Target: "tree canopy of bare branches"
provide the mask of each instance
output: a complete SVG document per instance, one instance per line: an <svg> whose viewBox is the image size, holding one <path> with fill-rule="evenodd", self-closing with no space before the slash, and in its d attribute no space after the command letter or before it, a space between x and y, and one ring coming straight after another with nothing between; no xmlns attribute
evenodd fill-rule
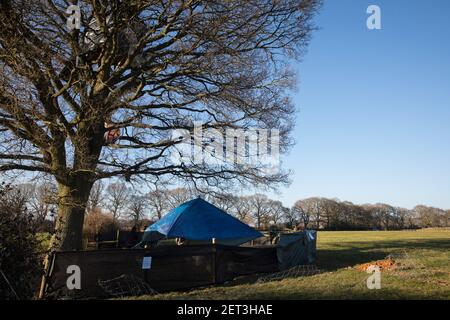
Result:
<svg viewBox="0 0 450 320"><path fill-rule="evenodd" d="M289 135L293 124L293 108L288 91L295 79L286 57L301 57L314 28L311 21L319 5L320 0L233 0L227 1L177 0L173 1L135 0L100 1L86 0L74 1L80 11L80 28L68 28L68 0L3 0L0 5L0 171L17 170L44 173L53 176L58 185L59 213L57 224L59 247L63 249L79 249L85 208L93 183L100 179L121 176L128 180L144 176L149 180L173 177L212 187L227 183L257 183L266 184L287 182L287 175L282 171L267 175L259 164L245 168L239 165L213 166L203 163L173 164L170 155L180 142L170 136L174 129L193 130L193 122L201 121L205 127L218 130L259 128L280 130L280 152L285 151L291 143Z"/></svg>
<svg viewBox="0 0 450 320"><path fill-rule="evenodd" d="M114 183L109 185L106 189L108 203L107 206L113 217L113 221L117 220L123 212L122 211L128 206L129 202L128 202L131 198L131 190L127 187L125 183Z"/></svg>

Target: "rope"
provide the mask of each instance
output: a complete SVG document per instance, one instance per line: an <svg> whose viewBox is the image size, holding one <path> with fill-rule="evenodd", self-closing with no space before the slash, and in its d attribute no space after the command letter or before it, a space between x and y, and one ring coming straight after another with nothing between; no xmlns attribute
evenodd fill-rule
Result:
<svg viewBox="0 0 450 320"><path fill-rule="evenodd" d="M132 275L124 275L112 279L106 280L98 280L99 286L109 295L114 297L118 297L135 296L147 294L157 294L157 292L153 289L145 282L143 280Z"/></svg>
<svg viewBox="0 0 450 320"><path fill-rule="evenodd" d="M296 266L287 270L275 273L273 273L269 275L258 278L257 283L263 283L273 281L277 281L282 280L288 278L308 276L311 276L323 272L314 265L299 265L301 266Z"/></svg>

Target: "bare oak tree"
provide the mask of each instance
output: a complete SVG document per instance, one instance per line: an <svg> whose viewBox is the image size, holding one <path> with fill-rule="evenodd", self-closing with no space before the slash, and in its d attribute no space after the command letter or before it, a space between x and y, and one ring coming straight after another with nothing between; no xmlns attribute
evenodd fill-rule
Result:
<svg viewBox="0 0 450 320"><path fill-rule="evenodd" d="M210 202L220 209L228 213L229 213L234 206L235 204L235 198L232 194L228 193L222 193L218 194L216 193L212 195L208 195L205 200L209 201Z"/></svg>
<svg viewBox="0 0 450 320"><path fill-rule="evenodd" d="M315 197L304 199L294 204L294 209L296 209L298 213L301 217L302 223L313 224L315 229L319 230L322 224L323 214L323 207L322 209L323 198Z"/></svg>
<svg viewBox="0 0 450 320"><path fill-rule="evenodd" d="M161 219L163 216L165 214L172 209L170 206L170 202L168 198L169 194L168 190L157 189L152 191L147 194L148 203L148 207L152 218Z"/></svg>
<svg viewBox="0 0 450 320"><path fill-rule="evenodd" d="M292 214L291 221L294 222L298 219L303 225L304 230L305 228L306 230L308 226L311 219L312 213L308 204L305 200L297 200L291 209Z"/></svg>
<svg viewBox="0 0 450 320"><path fill-rule="evenodd" d="M125 183L113 183L108 186L106 190L107 194L107 206L113 217L113 222L117 221L121 214L123 209L127 206L130 199L131 195L130 189L127 187Z"/></svg>
<svg viewBox="0 0 450 320"><path fill-rule="evenodd" d="M179 187L174 189L169 190L166 192L168 203L169 208L172 209L191 199L195 196L191 189L190 190L186 188Z"/></svg>
<svg viewBox="0 0 450 320"><path fill-rule="evenodd" d="M205 127L218 130L259 128L280 130L280 151L284 152L291 145L290 134L293 121L293 105L289 99L289 89L295 81L286 54L294 58L301 57L313 29L311 22L321 0L233 0L227 1L205 0L81 0L77 1L51 0L2 0L0 7L0 171L25 171L51 175L58 185L58 210L56 247L66 250L81 248L83 223L86 206L92 186L97 180L121 176L127 181L144 177L148 182L170 177L189 181L199 188L205 186L218 188L223 184L255 183L266 185L287 182L286 172L267 173L262 165L243 166L236 163L220 166L203 163L172 163L170 155L181 141L170 136L173 129L193 130L193 121L201 121ZM76 4L80 10L80 28L69 28L66 20L78 18L66 13L70 4Z"/></svg>
<svg viewBox="0 0 450 320"><path fill-rule="evenodd" d="M289 209L285 208L282 203L281 201L272 200L270 199L267 204L268 206L268 218L269 222L275 225L279 224L285 216L287 212Z"/></svg>
<svg viewBox="0 0 450 320"><path fill-rule="evenodd" d="M251 215L254 220L257 229L261 229L262 225L266 223L268 220L270 212L269 203L270 201L266 195L260 194L256 194L251 196L250 197L250 202L252 207L251 211Z"/></svg>
<svg viewBox="0 0 450 320"><path fill-rule="evenodd" d="M148 200L146 197L139 195L134 195L130 197L130 202L127 208L129 210L128 215L128 217L132 219L134 226L138 226L140 222L146 215L146 211L148 208Z"/></svg>
<svg viewBox="0 0 450 320"><path fill-rule="evenodd" d="M26 206L28 210L33 216L37 225L43 227L45 223L46 219L50 218L54 213L55 209L56 199L55 195L56 193L56 189L54 185L50 183L43 183L39 184L33 183L35 184L23 184L18 186L19 189L26 202Z"/></svg>
<svg viewBox="0 0 450 320"><path fill-rule="evenodd" d="M249 223L251 219L252 206L251 199L249 196L238 196L240 197L235 197L235 202L233 207L232 210L233 215L240 220L246 223Z"/></svg>
<svg viewBox="0 0 450 320"><path fill-rule="evenodd" d="M100 208L103 203L105 199L105 193L104 195L105 190L105 186L101 180L100 180L95 183L91 189L91 190L87 206L87 211L89 212L97 208Z"/></svg>

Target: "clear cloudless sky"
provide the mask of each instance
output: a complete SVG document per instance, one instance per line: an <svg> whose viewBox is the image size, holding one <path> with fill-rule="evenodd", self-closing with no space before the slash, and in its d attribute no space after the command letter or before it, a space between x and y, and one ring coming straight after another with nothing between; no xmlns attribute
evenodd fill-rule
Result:
<svg viewBox="0 0 450 320"><path fill-rule="evenodd" d="M294 171L290 188L281 188L277 196L289 207L298 199L314 196L337 198L358 203L374 203L381 202L411 208L420 203L450 209L450 0L413 1L409 0L325 0L323 8L315 20L319 30L315 32L305 57L296 67L299 72L299 87L293 98L298 110L296 128L293 134L297 144L284 159L283 167ZM381 7L382 30L367 30L367 6L375 4Z"/></svg>

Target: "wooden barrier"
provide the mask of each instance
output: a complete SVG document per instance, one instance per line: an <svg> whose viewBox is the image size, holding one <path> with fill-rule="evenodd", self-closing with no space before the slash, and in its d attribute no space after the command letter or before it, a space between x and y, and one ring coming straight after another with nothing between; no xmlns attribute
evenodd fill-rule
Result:
<svg viewBox="0 0 450 320"><path fill-rule="evenodd" d="M211 244L209 245L185 246L168 246L145 249L114 249L104 250L55 252L50 258L50 264L45 293L45 298L101 298L109 296L98 283L125 275L132 276L145 282L150 287L158 292L187 289L191 288L211 285L231 280L238 276L260 273L278 272L277 252L275 247L234 247ZM71 270L75 270L78 266L80 274L80 288L69 289L67 283L74 275ZM144 257L151 257L151 266L143 266Z"/></svg>

